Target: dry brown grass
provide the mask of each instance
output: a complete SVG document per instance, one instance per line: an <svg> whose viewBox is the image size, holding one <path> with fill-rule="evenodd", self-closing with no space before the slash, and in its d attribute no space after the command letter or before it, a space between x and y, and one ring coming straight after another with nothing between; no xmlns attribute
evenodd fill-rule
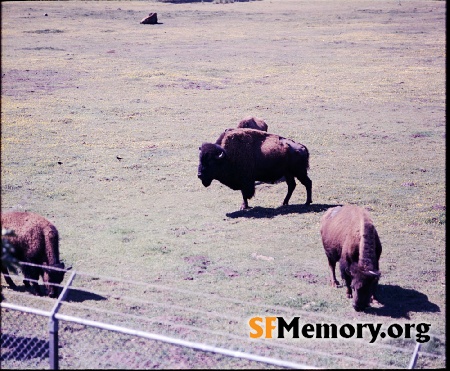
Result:
<svg viewBox="0 0 450 371"><path fill-rule="evenodd" d="M345 321L430 322L435 334L445 335L445 1L304 1L276 0L217 4L212 3L86 2L2 2L2 210L25 209L47 216L60 230L62 258L77 270L152 283L156 282L184 288L299 308L309 308ZM286 191L286 184L258 186L248 212L238 212L241 194L215 182L205 190L196 176L199 144L215 140L223 129L234 126L246 115L260 116L267 122L270 132L293 138L310 149L314 204L309 209L301 206L306 194L299 184L288 207L280 207ZM344 202L369 207L383 245L380 288L386 307L355 314L343 291L328 286L328 269L319 234L319 219L327 208ZM142 25L138 22L150 12L158 12L159 25ZM201 255L211 262L200 275L194 259ZM255 259L255 253L274 260Z"/></svg>

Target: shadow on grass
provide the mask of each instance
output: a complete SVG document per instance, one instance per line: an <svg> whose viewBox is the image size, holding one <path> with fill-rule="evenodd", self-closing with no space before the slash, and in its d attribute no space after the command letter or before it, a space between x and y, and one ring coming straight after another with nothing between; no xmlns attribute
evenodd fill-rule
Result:
<svg viewBox="0 0 450 371"><path fill-rule="evenodd" d="M98 301L103 300L107 300L107 298L90 292L76 289L70 289L64 301L71 302L80 303L89 300L93 300ZM17 292L24 293L28 293L31 295L33 295L27 287L23 285L12 288L8 287L8 289ZM41 292L45 292L45 285L40 285ZM7 295L7 291L2 289L2 293Z"/></svg>
<svg viewBox="0 0 450 371"><path fill-rule="evenodd" d="M103 300L107 300L107 298L103 296L92 293L87 291L75 289L70 289L66 298L65 301L75 303L80 303L89 300L93 300L98 301Z"/></svg>
<svg viewBox="0 0 450 371"><path fill-rule="evenodd" d="M7 286L4 288L8 289L6 290L2 287L2 293L7 295L8 294L8 290L19 293L27 293L32 296L34 296L35 295L31 288L32 287L28 288L24 285L21 285L16 283L16 286L14 287ZM39 284L39 289L42 294L42 296L46 297L46 294L47 290L44 284Z"/></svg>
<svg viewBox="0 0 450 371"><path fill-rule="evenodd" d="M1 361L12 360L24 361L36 358L49 358L49 341L40 339L36 337L28 337L16 336L5 333L2 332L0 344L2 349L1 356Z"/></svg>
<svg viewBox="0 0 450 371"><path fill-rule="evenodd" d="M280 215L295 214L300 214L313 212L314 213L323 212L330 208L343 205L336 204L332 205L328 204L312 204L308 205L303 204L299 205L286 205L275 208L254 207L246 210L242 210L226 214L227 217L232 218L238 218L242 217L247 218L272 218Z"/></svg>
<svg viewBox="0 0 450 371"><path fill-rule="evenodd" d="M394 318L403 318L410 319L409 312L428 312L433 313L440 312L439 306L429 301L426 295L416 290L403 288L397 285L386 285L378 284L378 299L382 307L377 308L373 307L367 308L367 312L373 314L381 316L388 316Z"/></svg>

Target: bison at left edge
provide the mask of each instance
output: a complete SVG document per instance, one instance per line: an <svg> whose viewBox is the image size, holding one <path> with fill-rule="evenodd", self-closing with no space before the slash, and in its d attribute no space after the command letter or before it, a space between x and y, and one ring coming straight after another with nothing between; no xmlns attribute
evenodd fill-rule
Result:
<svg viewBox="0 0 450 371"><path fill-rule="evenodd" d="M306 204L312 203L312 182L307 174L309 167L309 152L305 146L292 140L277 135L254 129L236 128L238 129L228 129L223 132L215 143L203 143L199 148L200 152L199 156L198 177L207 188L215 179L234 190L240 190L243 197L243 202L241 206L241 210L249 208L247 201L255 195L255 180L272 184L284 176L288 187L288 191L282 205L287 205L296 186L295 177L306 187Z"/></svg>
<svg viewBox="0 0 450 371"><path fill-rule="evenodd" d="M382 251L382 246L377 231L367 209L354 205L345 205L331 208L322 216L320 231L325 252L328 259L331 277L331 286L339 285L335 275L335 265L339 260L341 274L347 288L347 298L353 298L353 306L356 311L364 310L376 297L376 290L380 276L379 261Z"/></svg>
<svg viewBox="0 0 450 371"><path fill-rule="evenodd" d="M59 250L59 234L56 228L52 223L42 216L38 214L29 212L19 212L13 211L1 214L1 224L2 228L14 231L13 235L6 238L14 250L13 256L20 262L31 263L32 265L25 264L21 266L24 277L23 283L34 295L42 295L38 282L39 278L42 277L49 297L57 297L59 293L59 289L58 285L63 281L65 273L70 268L65 269L64 263L60 261ZM17 288L9 275L8 269L2 265L2 272L5 276L5 280L11 288Z"/></svg>

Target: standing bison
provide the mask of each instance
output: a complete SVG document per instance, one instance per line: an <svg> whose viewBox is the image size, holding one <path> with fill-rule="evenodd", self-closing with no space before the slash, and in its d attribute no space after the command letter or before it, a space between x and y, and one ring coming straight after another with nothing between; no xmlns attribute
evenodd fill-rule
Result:
<svg viewBox="0 0 450 371"><path fill-rule="evenodd" d="M216 143L203 143L200 148L198 172L198 177L206 188L215 179L234 190L241 190L243 198L241 210L249 208L248 199L252 198L255 192L255 181L272 183L284 176L288 187L288 191L282 205L287 205L296 186L295 177L305 186L307 194L306 204L310 204L312 200L312 183L307 174L309 166L309 153L307 148L303 145L277 135L258 130L237 128L238 129L228 129L222 133Z"/></svg>
<svg viewBox="0 0 450 371"><path fill-rule="evenodd" d="M248 116L239 122L237 128L246 128L258 130L265 131L267 132L268 128L268 126L265 122L265 121L259 118L252 116Z"/></svg>
<svg viewBox="0 0 450 371"><path fill-rule="evenodd" d="M25 264L21 268L25 278L23 282L28 289L35 294L42 295L38 282L40 276L42 277L48 293L49 297L57 297L59 290L57 286L62 282L65 274L64 267L64 263L59 260L59 235L56 227L43 217L37 214L29 212L8 212L1 215L1 224L3 229L13 230L13 235L6 237L11 246L14 248L14 257L20 262L30 263L38 265L48 266L48 269ZM4 278L11 288L15 288L16 286L9 275ZM2 273L8 275L8 269L2 265ZM32 288L29 280L32 280Z"/></svg>
<svg viewBox="0 0 450 371"><path fill-rule="evenodd" d="M376 288L380 277L379 266L379 261L382 250L381 242L368 211L364 208L352 205L345 205L329 209L322 217L320 230L324 249L328 259L331 276L331 286L339 285L335 275L335 265L339 260L341 275L347 287L347 298L353 298L353 306L356 311L360 311L366 308L375 297Z"/></svg>

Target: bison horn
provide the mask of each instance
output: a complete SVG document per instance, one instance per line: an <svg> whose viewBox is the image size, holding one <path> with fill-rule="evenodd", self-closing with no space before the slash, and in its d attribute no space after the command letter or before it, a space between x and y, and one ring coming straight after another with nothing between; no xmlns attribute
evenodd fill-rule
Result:
<svg viewBox="0 0 450 371"><path fill-rule="evenodd" d="M224 152L223 151L216 157L219 159L223 158L224 156Z"/></svg>
<svg viewBox="0 0 450 371"><path fill-rule="evenodd" d="M368 273L375 276L379 276L380 274L376 272L369 270Z"/></svg>

